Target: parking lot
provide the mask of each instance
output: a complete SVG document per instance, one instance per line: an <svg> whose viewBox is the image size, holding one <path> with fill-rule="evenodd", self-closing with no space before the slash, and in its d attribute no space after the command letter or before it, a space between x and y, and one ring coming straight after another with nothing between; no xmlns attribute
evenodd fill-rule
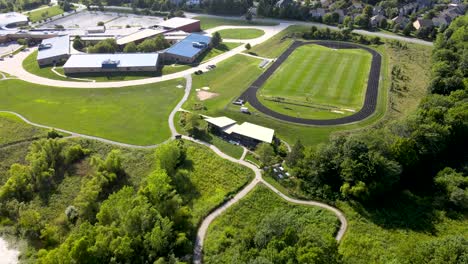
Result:
<svg viewBox="0 0 468 264"><path fill-rule="evenodd" d="M129 14L120 14L111 12L89 11L85 11L70 16L61 18L57 20L44 24L43 27L53 27L56 25L61 25L67 28L76 28L85 29L91 27L97 26L98 22L104 22L107 28L123 28L129 25L132 27L148 27L153 26L164 20L160 17L144 16Z"/></svg>

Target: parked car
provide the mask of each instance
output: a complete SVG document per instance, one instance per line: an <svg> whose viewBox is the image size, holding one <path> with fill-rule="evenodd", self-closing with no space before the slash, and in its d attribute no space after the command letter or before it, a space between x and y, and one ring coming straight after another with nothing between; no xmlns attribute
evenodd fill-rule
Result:
<svg viewBox="0 0 468 264"><path fill-rule="evenodd" d="M250 112L248 108L246 107L241 107L240 110L241 113L250 114Z"/></svg>
<svg viewBox="0 0 468 264"><path fill-rule="evenodd" d="M243 105L245 101L242 99L237 99L237 100L233 102L233 104L238 105Z"/></svg>

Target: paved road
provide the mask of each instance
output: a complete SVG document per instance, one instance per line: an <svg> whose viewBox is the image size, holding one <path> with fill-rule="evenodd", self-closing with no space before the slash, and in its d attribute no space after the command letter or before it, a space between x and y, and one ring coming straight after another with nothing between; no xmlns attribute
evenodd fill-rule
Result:
<svg viewBox="0 0 468 264"><path fill-rule="evenodd" d="M381 32L375 32L364 30L355 29L353 32L356 33L369 36L377 36L383 38L392 39L401 41L411 43L419 44L429 46L433 46L432 42L427 41L415 38L401 36L393 34ZM254 21L266 22L277 23L281 23L290 25L294 25L315 26L318 28L329 28L333 30L339 30L341 29L335 26L326 25L321 23L313 22L302 21L281 19L267 18L255 18ZM223 16L204 14L185 12L185 15L188 17L202 16L207 17L219 18L235 20L245 20L245 17L233 16Z"/></svg>
<svg viewBox="0 0 468 264"><path fill-rule="evenodd" d="M364 120L374 113L377 105L381 64L381 55L376 51L366 46L363 46L352 43L348 43L329 41L314 41L306 42L296 41L261 75L254 81L251 85L240 97L250 103L254 108L263 113L276 119L292 123L307 125L327 126L334 125L340 125L352 123ZM332 48L357 48L365 50L372 54L372 58L365 97L363 107L357 112L349 116L333 119L311 119L295 117L276 112L262 104L258 98L257 92L263 85L275 72L288 57L298 48L304 45L310 44L316 44Z"/></svg>
<svg viewBox="0 0 468 264"><path fill-rule="evenodd" d="M183 97L179 102L174 108L170 114L169 117L168 122L172 137L173 137L178 134L176 128L175 129L174 119L175 115L181 108L188 98L189 97L192 86L192 79L191 75L186 75L188 76L185 76L186 81L185 92Z"/></svg>

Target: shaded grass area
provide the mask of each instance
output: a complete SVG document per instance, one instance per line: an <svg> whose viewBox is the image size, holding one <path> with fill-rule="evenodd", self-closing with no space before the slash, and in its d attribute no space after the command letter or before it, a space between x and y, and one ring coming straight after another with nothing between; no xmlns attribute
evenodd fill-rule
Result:
<svg viewBox="0 0 468 264"><path fill-rule="evenodd" d="M362 107L370 68L371 54L364 50L352 49L342 49L336 50L316 45L308 45L297 48L291 55L275 72L262 87L259 93L260 101L268 107L277 112L296 117L321 119L342 117L358 111Z"/></svg>
<svg viewBox="0 0 468 264"><path fill-rule="evenodd" d="M29 12L27 14L31 22L35 22L46 19L47 18L62 14L64 11L57 5L55 5L47 8L35 11Z"/></svg>
<svg viewBox="0 0 468 264"><path fill-rule="evenodd" d="M24 141L34 138L45 137L47 133L47 130L29 125L22 121L21 119L14 115L0 112L0 146L5 144Z"/></svg>
<svg viewBox="0 0 468 264"><path fill-rule="evenodd" d="M205 62L219 55L235 48L241 45L241 43L226 42L222 42L216 47L210 49L199 56L196 61L196 64Z"/></svg>
<svg viewBox="0 0 468 264"><path fill-rule="evenodd" d="M65 78L58 75L53 72L52 71L53 66L43 67L39 67L37 60L38 51L37 50L33 52L23 60L22 65L25 70L32 74L51 79L58 80L69 80L68 78ZM62 72L63 74L63 69Z"/></svg>
<svg viewBox="0 0 468 264"><path fill-rule="evenodd" d="M287 224L294 228L300 222L297 232L301 232L303 228L311 232L313 228L315 235L320 236L315 232L319 231L321 235L332 239L339 225L338 219L332 213L320 208L303 206L291 204L283 200L266 187L262 185L258 185L254 190L241 200L226 211L219 217L213 221L208 230L205 242L204 257L204 263L241 263L241 259L245 258L248 255L253 256L259 253L260 247L254 244L258 241L258 237L262 235L262 230L269 220L276 221L270 217L282 215L292 212L302 217L307 219L305 223L297 219ZM273 232L272 236L282 228L282 224L278 224ZM244 251L247 245L256 249L248 252ZM282 248L277 248L278 252Z"/></svg>
<svg viewBox="0 0 468 264"><path fill-rule="evenodd" d="M351 205L343 202L338 205L348 219L348 230L338 249L343 256L344 263L414 263L409 261L415 256L420 259L424 258L421 251L425 244L461 236L468 233L468 215L450 213L434 209L430 199L419 198L407 193L403 193L400 198L396 199L390 204L384 204L376 208L364 208L358 205ZM444 258L432 263L457 263Z"/></svg>
<svg viewBox="0 0 468 264"><path fill-rule="evenodd" d="M0 103L2 109L17 112L34 122L75 132L132 144L147 145L160 143L170 137L170 132L167 122L168 115L183 95L183 89L176 88L177 85L184 85L184 80L177 79L169 81L153 84L114 89L71 89L55 88L32 84L19 80L8 80L0 82Z"/></svg>
<svg viewBox="0 0 468 264"><path fill-rule="evenodd" d="M262 36L266 33L262 30L258 29L226 29L218 31L217 31L221 36L222 38L227 39L254 39Z"/></svg>
<svg viewBox="0 0 468 264"><path fill-rule="evenodd" d="M216 27L225 25L238 26L247 26L251 25L264 26L270 26L277 25L277 23L268 22L256 21L254 20L249 22L249 21L237 19L227 19L210 17L202 16L197 16L193 18L199 20L200 20L202 30L204 30Z"/></svg>
<svg viewBox="0 0 468 264"><path fill-rule="evenodd" d="M178 172L187 170L188 174L180 173L174 180L178 190L184 200L188 202L192 210L193 216L193 223L196 224L213 209L234 194L252 179L254 175L252 170L219 157L206 147L198 145L192 142L184 141L187 148L187 161L181 167Z"/></svg>

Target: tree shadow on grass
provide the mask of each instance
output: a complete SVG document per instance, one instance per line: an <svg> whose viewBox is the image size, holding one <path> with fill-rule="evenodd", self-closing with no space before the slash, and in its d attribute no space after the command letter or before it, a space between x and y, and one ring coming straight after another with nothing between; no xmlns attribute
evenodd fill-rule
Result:
<svg viewBox="0 0 468 264"><path fill-rule="evenodd" d="M187 158L177 170L172 178L173 182L178 194L182 197L184 204L192 205L192 201L200 197L200 194L196 187L191 180L190 175L194 170L193 161L188 159Z"/></svg>
<svg viewBox="0 0 468 264"><path fill-rule="evenodd" d="M362 216L380 226L387 229L408 229L419 232L428 232L433 234L436 232L434 224L437 220L435 209L432 204L432 198L428 197L419 197L407 191L401 193L391 197L380 203L372 205L364 205L357 203L352 203L353 208Z"/></svg>

